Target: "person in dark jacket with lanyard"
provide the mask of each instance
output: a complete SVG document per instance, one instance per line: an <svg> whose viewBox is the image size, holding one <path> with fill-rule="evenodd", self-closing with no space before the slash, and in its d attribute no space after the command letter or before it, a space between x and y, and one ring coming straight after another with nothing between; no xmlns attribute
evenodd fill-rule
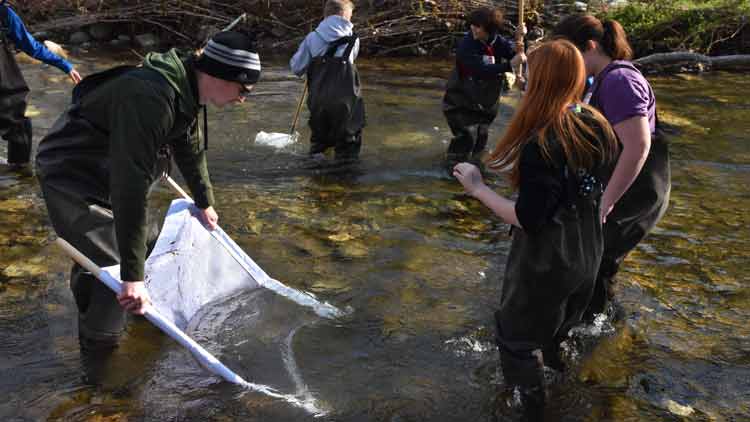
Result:
<svg viewBox="0 0 750 422"><path fill-rule="evenodd" d="M545 394L543 387L543 364L561 369L558 348L570 328L579 323L591 297L604 246L599 208L603 190L618 152L616 137L606 119L594 109L579 102L585 82L584 64L580 52L568 41L558 40L543 44L528 55L528 88L505 133L487 160L491 169L510 169L510 183L518 192L517 200L513 201L500 196L484 184L479 169L470 163L455 165L454 174L469 194L478 199L504 221L512 225L512 244L505 269L499 308L495 315L501 363L506 387L511 391L517 390L520 394L525 420L543 421Z"/></svg>
<svg viewBox="0 0 750 422"><path fill-rule="evenodd" d="M74 83L78 83L81 77L71 64L62 58L48 50L44 45L36 41L26 29L23 22L10 6L3 0L0 4L0 42L2 46L0 50L0 134L8 143L8 151L7 162L13 169L21 169L26 167L30 160L32 144L32 128L30 119L25 117L29 89L23 77L15 58L14 46L33 58L55 67L67 74Z"/></svg>
<svg viewBox="0 0 750 422"><path fill-rule="evenodd" d="M623 148L609 185L602 198L602 218L605 222L605 251L597 282L597 287L586 317L590 320L597 314L615 311L609 305L613 295L612 288L618 268L626 256L651 230L667 210L671 187L671 180L668 145L657 125L656 100L653 89L645 78L631 63L632 51L623 28L614 20L602 21L591 15L579 15L569 17L560 22L554 31L554 35L572 41L581 51L585 61L588 75L594 77L593 84L585 96L586 100L606 117L614 129Z"/></svg>
<svg viewBox="0 0 750 422"><path fill-rule="evenodd" d="M504 21L502 11L486 8L481 8L472 12L469 16L470 29L458 45L456 53L456 66L449 79L443 102L443 111L453 134L447 153L447 159L449 166L462 161L479 159L487 144L489 127L496 117L499 109L498 101L503 87L503 76L505 72L510 72L525 61L525 54L515 54L513 42L500 36L498 32ZM521 27L517 30L525 34L525 28Z"/></svg>
<svg viewBox="0 0 750 422"><path fill-rule="evenodd" d="M53 227L57 233L102 267L119 264L123 290L119 297L76 264L71 274L71 286L79 312L79 336L83 350L115 346L126 322L125 310L141 315L149 299L144 283L144 261L157 233L147 227L147 196L151 185L159 179L165 167L160 158L169 149L195 199L196 215L210 228L215 228L218 218L214 208L214 195L207 168L205 151L197 138L197 117L201 106L210 103L218 107L243 102L260 76L260 59L249 36L236 32L220 32L209 41L200 55L181 55L175 50L147 55L141 67L123 66L87 77L74 89L72 105L59 119L40 143L36 159L37 174Z"/></svg>

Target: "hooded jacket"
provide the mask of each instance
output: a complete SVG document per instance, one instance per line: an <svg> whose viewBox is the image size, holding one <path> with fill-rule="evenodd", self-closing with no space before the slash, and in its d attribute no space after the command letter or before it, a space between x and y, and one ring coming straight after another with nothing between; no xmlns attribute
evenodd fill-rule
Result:
<svg viewBox="0 0 750 422"><path fill-rule="evenodd" d="M108 193L114 217L117 242L121 260L121 280L136 281L144 279L144 264L147 247L147 197L150 186L159 178L158 152L165 144L171 147L175 161L192 192L197 206L204 209L213 204L214 200L204 153L197 138L196 119L200 108L197 84L192 57L182 59L174 49L166 53L150 53L140 67L120 67L87 77L74 89L72 106L55 124L48 135L40 143L37 155L37 169L41 180L52 179L73 182L85 189Z"/></svg>
<svg viewBox="0 0 750 422"><path fill-rule="evenodd" d="M292 72L301 77L307 70L312 58L323 55L327 50L330 43L340 38L353 35L353 24L349 21L338 15L331 15L321 21L316 29L307 35L290 61L290 67ZM358 55L359 49L359 39L357 39L350 55L349 60L353 64ZM337 49L335 56L340 58L346 49L346 45L343 45Z"/></svg>

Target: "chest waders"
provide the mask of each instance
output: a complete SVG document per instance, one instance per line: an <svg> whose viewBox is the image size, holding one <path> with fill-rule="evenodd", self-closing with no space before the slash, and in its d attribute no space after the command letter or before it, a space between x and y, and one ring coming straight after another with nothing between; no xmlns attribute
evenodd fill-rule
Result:
<svg viewBox="0 0 750 422"><path fill-rule="evenodd" d="M447 151L448 162L459 162L478 158L485 148L488 140L488 128L497 116L499 109L498 101L505 85L499 76L485 79L471 73L458 62L455 69L451 73L443 100L443 112L451 129L453 136ZM486 54L494 57L494 51L491 45L486 45Z"/></svg>
<svg viewBox="0 0 750 422"><path fill-rule="evenodd" d="M657 113L656 118L656 132L652 136L650 151L646 161L637 178L617 203L607 218L604 228L605 249L597 280L595 291L585 318L591 321L596 314L605 312L613 298L612 290L619 267L626 256L651 231L667 210L671 188L671 175L667 136L660 126ZM598 109L601 96L607 94L599 92L600 82L595 84L591 97L590 105ZM617 69L626 68L641 73L631 64L616 64L608 69L607 73ZM599 81L604 80L605 74L599 77Z"/></svg>
<svg viewBox="0 0 750 422"><path fill-rule="evenodd" d="M357 159L361 148L362 138L362 130L365 125L365 109L361 94L360 80L356 65L350 62L349 58L357 39L354 35L332 41L324 55L313 58L307 72L309 94L307 102L310 113L309 123L311 130L311 139L310 154L322 153L330 147L334 147L336 160ZM346 43L347 47L341 57L336 57L335 53L338 48Z"/></svg>
<svg viewBox="0 0 750 422"><path fill-rule="evenodd" d="M512 227L512 243L501 288L501 304L495 315L498 347L506 388L519 389L525 420L542 422L545 400L543 381L543 365L560 369L559 345L572 327L580 321L591 297L603 250L602 225L599 218L599 206L603 187L599 181L604 179L602 175L574 174L566 166L561 171L566 192L553 216L538 232L531 233Z"/></svg>
<svg viewBox="0 0 750 422"><path fill-rule="evenodd" d="M7 15L7 8L3 5L0 10L0 136L8 142L8 164L24 164L29 162L32 144L32 128L30 119L25 117L29 89L18 65L15 58L14 46L8 38Z"/></svg>
<svg viewBox="0 0 750 422"><path fill-rule="evenodd" d="M40 143L36 161L36 172L52 224L57 234L66 240L101 267L116 265L120 260L115 231L114 218L110 199L108 133L105 128L97 127L81 115L87 96L94 95L106 84L129 72L141 71L132 66L122 66L88 76L77 85L72 94L72 105L57 121L48 134ZM117 344L127 321L126 313L119 304L114 293L78 264L74 264L70 277L70 285L78 310L78 331L85 371L91 380L95 380L111 351ZM158 222L149 220L147 239L148 251L152 250L159 233ZM151 174L156 184L163 169L163 160L158 160ZM153 72L149 76L156 82L160 76Z"/></svg>

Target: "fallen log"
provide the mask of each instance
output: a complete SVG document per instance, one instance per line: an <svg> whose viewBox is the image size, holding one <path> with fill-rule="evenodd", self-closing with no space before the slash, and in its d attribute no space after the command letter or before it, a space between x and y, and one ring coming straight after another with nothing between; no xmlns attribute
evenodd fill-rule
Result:
<svg viewBox="0 0 750 422"><path fill-rule="evenodd" d="M745 70L750 69L750 55L709 56L697 53L689 52L672 52L668 53L658 53L637 59L633 62L644 71L651 73L682 71L696 71L700 72L712 70Z"/></svg>

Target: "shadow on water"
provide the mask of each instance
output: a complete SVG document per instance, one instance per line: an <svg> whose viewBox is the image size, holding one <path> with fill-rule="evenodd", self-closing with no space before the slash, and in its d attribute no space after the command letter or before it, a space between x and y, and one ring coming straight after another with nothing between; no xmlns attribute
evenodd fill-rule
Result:
<svg viewBox="0 0 750 422"><path fill-rule="evenodd" d="M494 345L492 315L509 246L508 227L490 216L482 206L466 197L440 164L451 133L440 112L441 80L449 71L445 63L381 63L362 66L368 119L361 162L342 166L330 161L312 162L306 156L308 134L303 111L300 142L281 149L253 144L256 133L287 131L303 85L278 66L270 66L256 92L267 92L236 108L209 111L209 159L223 228L273 277L353 312L337 321L312 321L276 297L235 297L193 323L194 332L244 377L293 393L301 386L331 412L319 421L463 421L504 420L496 411L496 391L503 386ZM586 327L568 353L572 369L550 385L549 421L725 421L750 419L750 328L749 214L750 202L750 123L746 99L750 85L745 75L717 74L653 78L663 119L680 130L672 144L674 186L670 211L658 228L626 261L617 290L627 316L614 327ZM17 177L0 165L0 333L5 341L0 346L0 420L210 420L307 420L311 416L282 402L223 383L205 374L187 354L143 321L135 321L103 373L99 387L81 382L82 369L75 334L75 308L67 288L68 261L48 243L52 233L34 179ZM22 65L31 86L35 141L48 130L67 102L69 85L48 68ZM514 99L507 98L490 135L495 140L512 112ZM115 64L111 59L81 58L79 67L87 73ZM164 212L172 194L163 187L152 198L155 214ZM284 361L285 346L299 369L298 378L289 376ZM508 192L503 177L489 178L496 189Z"/></svg>

